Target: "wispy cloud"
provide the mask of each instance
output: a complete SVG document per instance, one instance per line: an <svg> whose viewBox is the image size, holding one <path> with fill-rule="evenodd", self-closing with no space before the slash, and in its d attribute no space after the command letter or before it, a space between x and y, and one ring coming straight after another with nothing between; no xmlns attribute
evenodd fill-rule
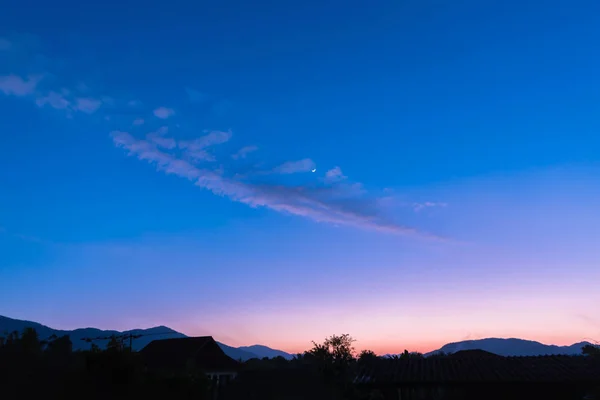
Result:
<svg viewBox="0 0 600 400"><path fill-rule="evenodd" d="M100 100L89 97L81 98L73 96L71 91L63 87L60 92L55 91L51 91L43 95L38 93L35 100L36 104L40 107L48 106L58 110L66 110L69 112L78 111L87 114L93 114L100 108L103 102Z"/></svg>
<svg viewBox="0 0 600 400"><path fill-rule="evenodd" d="M100 106L102 105L102 101L96 99L90 98L76 98L75 103L73 107L76 110L81 111L88 114L92 114L97 111Z"/></svg>
<svg viewBox="0 0 600 400"><path fill-rule="evenodd" d="M315 221L399 234L425 235L414 229L398 223L380 207L377 196L370 195L360 183L350 181L337 166L327 172L324 179L316 179L303 185L291 185L284 181L290 179L287 175L310 171L316 168L314 161L309 158L286 162L273 168L265 167L265 162L256 162L244 175L228 170L226 163L213 163L223 152L226 161L238 160L257 150L257 146L244 146L234 153L226 152L222 147L220 152L216 147L227 143L233 135L230 131L205 131L203 135L197 138L181 140L169 135L169 129L165 126L153 132L147 132L140 137L124 130L116 130L110 133L115 146L125 149L130 155L154 165L160 171L190 180L194 184L217 195L253 207L263 207L281 213L299 216ZM71 90L56 85L44 87L38 85L43 76L52 76L51 71L46 74L24 77L13 74L0 77L0 92L12 96L27 97L39 106L63 110L70 117L75 111L90 115L104 107L104 119L119 123L119 114L110 114L110 110L128 107L142 110L143 106L139 101L114 100L108 97L94 96L93 90L86 86L76 86ZM173 108L159 107L151 111L157 119L167 119L176 114ZM218 101L208 106L218 115L223 115L232 105L227 101ZM192 101L204 101L206 95L189 88L188 95ZM129 126L133 123L138 133L146 122L141 118L126 121ZM43 83L61 82L59 78ZM3 41L0 46L8 46Z"/></svg>
<svg viewBox="0 0 600 400"><path fill-rule="evenodd" d="M54 91L52 91L47 94L43 96L36 97L36 103L39 107L43 107L47 105L55 109L68 109L72 103L66 99L65 95Z"/></svg>
<svg viewBox="0 0 600 400"><path fill-rule="evenodd" d="M338 182L347 179L347 178L343 173L340 167L338 166L337 166L327 171L324 178L326 182Z"/></svg>
<svg viewBox="0 0 600 400"><path fill-rule="evenodd" d="M178 146L181 149L185 150L185 154L193 160L196 161L215 161L215 157L207 151L208 148L217 145L225 143L230 140L232 135L230 131L227 132L223 131L213 131L194 140L179 141Z"/></svg>
<svg viewBox="0 0 600 400"><path fill-rule="evenodd" d="M5 95L24 96L32 95L35 91L38 84L41 79L41 76L30 76L25 79L17 75L11 74L10 75L0 76L0 91L4 92Z"/></svg>
<svg viewBox="0 0 600 400"><path fill-rule="evenodd" d="M240 159L246 158L246 157L249 153L254 152L258 150L258 146L250 145L252 146L247 146L243 147L235 153L231 155L231 158L235 160Z"/></svg>
<svg viewBox="0 0 600 400"><path fill-rule="evenodd" d="M316 166L313 160L307 158L300 160L296 161L292 161L286 162L274 168L273 172L281 174L291 174L304 172L308 172L316 168Z"/></svg>
<svg viewBox="0 0 600 400"><path fill-rule="evenodd" d="M419 212L423 210L428 208L441 207L446 207L448 203L440 202L434 202L426 201L428 202L419 203L415 203L413 204L413 208L415 212Z"/></svg>
<svg viewBox="0 0 600 400"><path fill-rule="evenodd" d="M173 109L165 107L157 107L153 112L154 115L158 118L163 119L167 119L175 114L175 112Z"/></svg>
<svg viewBox="0 0 600 400"><path fill-rule="evenodd" d="M179 141L177 148L170 151L161 150L160 146L149 140L139 139L125 131L113 131L111 135L116 146L126 149L130 155L155 165L158 170L191 180L194 184L215 194L252 207L264 207L279 212L308 218L315 221L343 225L348 225L383 232L399 234L424 235L415 229L398 224L371 211L376 202L368 198L349 201L347 189L352 185L321 187L295 186L287 186L283 184L272 184L256 183L227 175L226 171L201 167L192 160L178 157L176 149L204 149L209 145L221 144L229 140L231 133L214 132L192 141ZM311 163L299 163L305 167Z"/></svg>
<svg viewBox="0 0 600 400"><path fill-rule="evenodd" d="M164 126L160 128L155 132L152 132L147 135L147 139L155 144L160 147L167 149L172 149L177 146L177 142L173 138L165 137L168 132L168 127Z"/></svg>

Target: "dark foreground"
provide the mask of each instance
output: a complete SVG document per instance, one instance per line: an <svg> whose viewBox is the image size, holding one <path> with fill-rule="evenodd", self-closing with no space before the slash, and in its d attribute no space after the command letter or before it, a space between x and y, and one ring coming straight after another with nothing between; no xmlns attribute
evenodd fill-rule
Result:
<svg viewBox="0 0 600 400"><path fill-rule="evenodd" d="M236 364L238 368L234 379L218 382L206 376L206 369L188 361L182 368L151 368L142 353L133 352L116 339L104 351L91 344L89 351L73 352L69 337L39 340L35 331L27 330L20 334L12 334L0 341L0 399L126 399L146 398L214 400L258 399L262 400L323 399L373 400L380 399L408 400L419 399L565 399L600 398L600 358L595 354L572 357L524 357L508 358L476 352L463 352L424 359L421 355L407 353L393 359L383 359L367 352L354 359L343 343L331 346L315 345L314 349L289 361L281 358L254 360Z"/></svg>

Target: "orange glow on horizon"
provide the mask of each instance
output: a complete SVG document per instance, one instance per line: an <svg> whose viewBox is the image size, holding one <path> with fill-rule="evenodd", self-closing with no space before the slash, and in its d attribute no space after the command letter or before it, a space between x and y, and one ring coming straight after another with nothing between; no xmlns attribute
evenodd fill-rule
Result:
<svg viewBox="0 0 600 400"><path fill-rule="evenodd" d="M370 350L381 356L388 354L399 354L407 350L410 352L417 352L425 354L438 349L449 343L460 342L470 340L478 340L492 338L506 339L515 338L534 341L547 345L568 346L583 341L592 341L583 337L554 336L550 335L542 337L519 337L515 335L502 336L498 335L494 335L486 337L450 339L446 341L408 342L400 340L396 343L389 343L366 341L357 341L354 346L357 355L364 350ZM312 344L308 344L304 347L287 345L278 346L277 343L263 343L268 347L286 352L293 355L307 351L312 348ZM256 343L248 344L235 344L236 347L248 346Z"/></svg>

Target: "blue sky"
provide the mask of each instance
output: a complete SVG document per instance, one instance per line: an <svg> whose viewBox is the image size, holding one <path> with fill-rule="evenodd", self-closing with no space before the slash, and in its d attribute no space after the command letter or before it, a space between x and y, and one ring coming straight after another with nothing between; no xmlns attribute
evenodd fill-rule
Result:
<svg viewBox="0 0 600 400"><path fill-rule="evenodd" d="M373 5L357 2L172 2L159 8L138 1L122 5L78 3L16 3L3 7L0 26L0 313L63 328L89 326L122 329L163 323L190 334L211 334L231 345L261 343L295 351L328 334L350 331L363 346L385 352L410 347L423 350L466 337L515 336L565 343L600 334L600 322L591 307L599 261L600 150L598 24L600 5L592 1L550 1L544 2L427 0L383 2ZM520 303L526 320L510 313Z"/></svg>

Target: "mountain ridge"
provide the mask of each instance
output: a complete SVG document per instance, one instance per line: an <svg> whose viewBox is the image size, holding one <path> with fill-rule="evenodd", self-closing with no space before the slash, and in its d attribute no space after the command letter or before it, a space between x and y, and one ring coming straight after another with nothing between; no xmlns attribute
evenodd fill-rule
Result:
<svg viewBox="0 0 600 400"><path fill-rule="evenodd" d="M109 330L103 330L91 327L83 328L79 328L72 330L61 330L52 328L34 321L21 320L15 319L0 315L0 336L16 331L20 332L27 328L34 328L38 333L41 340L46 339L53 335L61 336L69 335L73 345L73 350L87 350L92 345L83 339L88 338L109 337L113 335L144 335L132 341L132 346L134 350L139 351L153 340L157 340L169 338L184 338L188 336L163 325L144 329L135 329L123 331ZM250 346L244 346L238 348L217 342L223 351L231 358L244 361L254 358L274 357L278 355L284 356L287 359L291 359L292 355L285 352L260 345ZM109 339L101 339L92 341L101 348L105 348L108 343Z"/></svg>
<svg viewBox="0 0 600 400"><path fill-rule="evenodd" d="M264 358L265 357L273 358L278 357L282 357L288 359L290 359L294 356L288 353L279 350L270 348L266 346L262 345L254 344L256 345L238 347L238 349L251 352L252 353L262 354Z"/></svg>
<svg viewBox="0 0 600 400"><path fill-rule="evenodd" d="M108 337L112 335L144 335L132 342L134 350L140 350L153 340L172 338L183 338L188 336L163 325L145 329L136 329L124 331L106 330L90 327L71 330L58 330L33 321L19 320L0 315L0 336L16 330L20 332L24 329L30 327L36 329L41 339L45 339L54 334L58 336L70 335L74 350L84 350L89 348L90 344L82 339L93 337ZM550 345L531 340L515 338L485 338L447 343L440 348L424 354L427 357L441 352L452 353L463 350L482 350L503 356L573 355L582 354L582 348L586 345L592 345L587 340L564 346ZM247 346L233 347L223 343L217 342L221 348L228 356L237 360L246 361L253 358L272 358L280 356L289 360L294 356L286 352L258 344ZM108 339L93 341L101 348L107 347Z"/></svg>
<svg viewBox="0 0 600 400"><path fill-rule="evenodd" d="M579 342L569 345L563 346L543 344L543 343L531 340L515 338L483 338L485 339L468 340L448 343L436 350L424 354L425 357L442 352L447 353L453 353L463 350L482 350L502 356L528 356L551 355L578 355L582 354L582 348L592 343L585 341Z"/></svg>

